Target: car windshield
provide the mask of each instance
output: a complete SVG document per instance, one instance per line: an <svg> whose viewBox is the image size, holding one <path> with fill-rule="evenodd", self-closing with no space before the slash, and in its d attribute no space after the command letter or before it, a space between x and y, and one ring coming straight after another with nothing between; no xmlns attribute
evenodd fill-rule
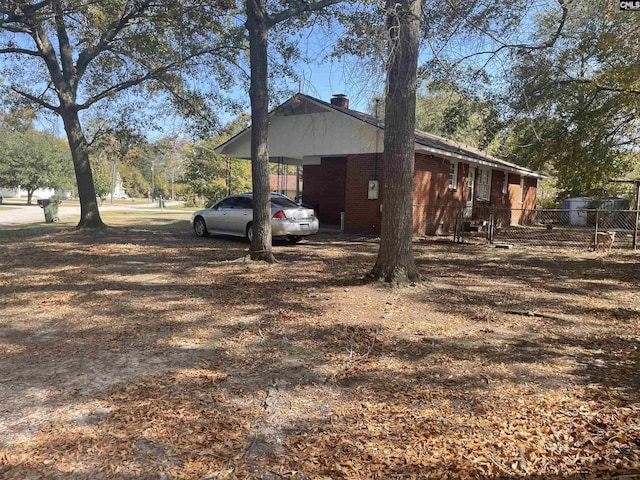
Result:
<svg viewBox="0 0 640 480"><path fill-rule="evenodd" d="M277 196L272 196L271 199L272 204L284 208L297 208L299 204L297 204L291 200L285 197Z"/></svg>

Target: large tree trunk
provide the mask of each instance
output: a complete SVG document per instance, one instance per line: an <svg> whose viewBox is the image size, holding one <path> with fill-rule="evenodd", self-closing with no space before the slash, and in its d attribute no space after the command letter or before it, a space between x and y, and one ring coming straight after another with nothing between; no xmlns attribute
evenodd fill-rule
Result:
<svg viewBox="0 0 640 480"><path fill-rule="evenodd" d="M271 263L275 262L272 251L271 216L269 178L268 161L269 163L268 144L268 71L267 61L268 29L264 0L247 0L246 6L247 12L247 20L246 25L249 33L250 47L251 83L249 92L251 104L252 121L251 132L251 153L253 197L253 238L250 248L250 256L252 260L261 260Z"/></svg>
<svg viewBox="0 0 640 480"><path fill-rule="evenodd" d="M387 25L389 32L389 51L390 55L387 72L387 89L385 102L384 165L384 192L380 244L377 261L369 277L396 285L406 284L420 279L414 260L412 239L413 235L413 218L412 214L414 166L415 160L414 143L417 70L421 0L387 0Z"/></svg>
<svg viewBox="0 0 640 480"><path fill-rule="evenodd" d="M102 228L106 226L102 221L99 212L96 196L95 188L89 159L87 142L81 127L77 111L72 108L62 110L61 114L71 151L77 183L81 209L81 216L77 228Z"/></svg>

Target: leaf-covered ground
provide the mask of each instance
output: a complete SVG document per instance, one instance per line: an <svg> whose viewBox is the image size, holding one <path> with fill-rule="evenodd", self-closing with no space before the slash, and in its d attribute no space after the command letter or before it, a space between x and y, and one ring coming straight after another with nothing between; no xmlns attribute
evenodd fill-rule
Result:
<svg viewBox="0 0 640 480"><path fill-rule="evenodd" d="M276 245L278 265L270 266L242 261L248 246L238 239L195 239L184 222L174 225L116 227L95 235L66 228L0 237L0 383L0 478L218 479L421 478L640 478L640 329L640 254L529 249L499 250L484 246L421 241L415 243L417 262L426 282L397 291L359 281L373 265L378 244L366 239L324 234L296 246Z"/></svg>

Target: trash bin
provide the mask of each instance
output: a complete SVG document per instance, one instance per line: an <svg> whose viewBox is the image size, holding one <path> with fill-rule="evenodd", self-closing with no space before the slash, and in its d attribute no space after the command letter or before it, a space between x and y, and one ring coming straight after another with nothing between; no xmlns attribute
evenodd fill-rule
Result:
<svg viewBox="0 0 640 480"><path fill-rule="evenodd" d="M58 213L59 201L48 199L38 199L38 205L44 210L45 220L48 223L53 223L59 221Z"/></svg>

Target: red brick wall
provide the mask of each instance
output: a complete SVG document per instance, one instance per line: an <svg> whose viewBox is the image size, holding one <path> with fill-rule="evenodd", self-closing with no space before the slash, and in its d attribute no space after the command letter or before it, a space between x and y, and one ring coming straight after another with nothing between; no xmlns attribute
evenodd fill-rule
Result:
<svg viewBox="0 0 640 480"><path fill-rule="evenodd" d="M509 197L510 193L503 193L503 187L505 176L509 175L508 173L501 170L492 170L491 185L491 203L490 210L495 209L495 215L496 225L500 227L509 225L511 220L511 214L510 210L511 206ZM509 185L509 192L513 188Z"/></svg>
<svg viewBox="0 0 640 480"><path fill-rule="evenodd" d="M464 196L466 184L465 176L467 171L464 164L458 163L457 189L449 189L450 160L419 153L416 156L414 183L414 235L432 235L438 232L448 232L453 228L458 207L464 204Z"/></svg>
<svg viewBox="0 0 640 480"><path fill-rule="evenodd" d="M511 219L511 224L516 225L521 224L525 219L523 216L523 210L530 210L535 209L536 204L537 186L537 179L530 177L524 177L524 189L523 202L520 204L520 175L510 173L509 176L509 194L510 208L512 208Z"/></svg>
<svg viewBox="0 0 640 480"><path fill-rule="evenodd" d="M528 209L535 209L536 205L537 189L537 179L530 177L525 177L525 181L524 183L525 189L525 193L523 205L523 208Z"/></svg>
<svg viewBox="0 0 640 480"><path fill-rule="evenodd" d="M503 193L503 187L505 176L509 173L499 170L492 170L491 185L491 205L497 208L510 208L509 198L509 194Z"/></svg>
<svg viewBox="0 0 640 480"><path fill-rule="evenodd" d="M375 154L347 155L345 203L345 232L380 233L381 214L380 207L383 196L382 173L382 154L378 155L375 160ZM368 182L375 179L379 180L379 198L375 200L368 200Z"/></svg>
<svg viewBox="0 0 640 480"><path fill-rule="evenodd" d="M529 177L525 177L524 182L524 193L523 202L520 206L525 210L521 218L521 223L527 222L528 223L532 221L535 217L535 213L534 210L536 206L537 184L537 179Z"/></svg>
<svg viewBox="0 0 640 480"><path fill-rule="evenodd" d="M321 165L304 165L304 181L303 202L316 208L321 225L340 226L340 214L345 211L346 169L346 157L326 157L321 159Z"/></svg>
<svg viewBox="0 0 640 480"><path fill-rule="evenodd" d="M358 155L348 155L345 159L323 158L320 166L305 166L305 189L303 199L305 203L318 204L321 222L328 225L325 215L338 225L340 212L345 211L345 232L379 233L381 221L380 206L383 202L384 189L382 179L382 154L374 162L374 154ZM448 188L450 165L449 160L418 153L416 157L414 180L414 199L413 210L414 235L432 235L438 232L453 232L456 215L466 204L469 164L458 162L457 190ZM525 195L523 204L519 204L520 188L520 175L508 174L509 194L502 194L502 188L505 172L493 169L491 184L491 207L499 208L505 218L501 220L506 225L520 222L522 208L535 208L537 182L536 178L525 178ZM368 200L368 182L375 179L379 180L379 199ZM339 177L345 179L343 188L335 179ZM340 197L340 191L344 194L342 202L333 200Z"/></svg>

